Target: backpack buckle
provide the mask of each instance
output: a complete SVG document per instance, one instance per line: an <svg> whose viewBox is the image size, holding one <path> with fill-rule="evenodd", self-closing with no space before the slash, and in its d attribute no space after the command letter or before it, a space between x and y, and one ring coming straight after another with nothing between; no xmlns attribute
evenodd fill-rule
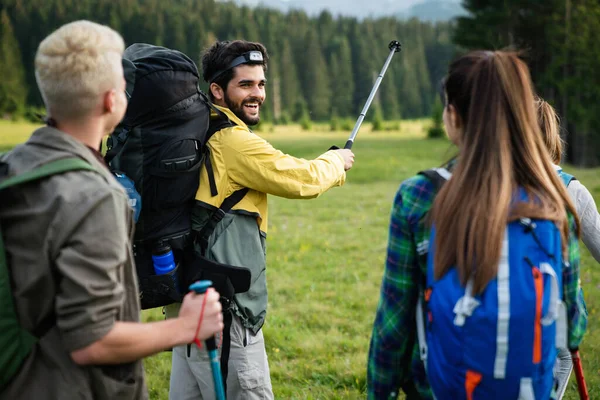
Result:
<svg viewBox="0 0 600 400"><path fill-rule="evenodd" d="M220 208L218 208L212 213L211 218L211 219L217 223L219 222L225 217L226 213Z"/></svg>
<svg viewBox="0 0 600 400"><path fill-rule="evenodd" d="M223 311L226 312L230 310L231 310L232 304L231 299L227 298L228 297L221 296L219 300L220 300L222 307Z"/></svg>
<svg viewBox="0 0 600 400"><path fill-rule="evenodd" d="M521 225L525 227L525 232L528 233L536 229L536 224L529 218L520 218L520 220L519 221Z"/></svg>

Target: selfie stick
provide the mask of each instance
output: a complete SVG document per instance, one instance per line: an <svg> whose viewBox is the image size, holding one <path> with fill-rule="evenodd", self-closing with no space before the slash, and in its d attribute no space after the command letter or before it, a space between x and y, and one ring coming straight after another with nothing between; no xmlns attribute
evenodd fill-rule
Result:
<svg viewBox="0 0 600 400"><path fill-rule="evenodd" d="M401 51L401 45L398 41L394 40L389 45L390 52L382 69L375 83L359 117L350 136L345 145L343 149L351 149L359 129L374 97L385 73L389 65L394 54Z"/></svg>

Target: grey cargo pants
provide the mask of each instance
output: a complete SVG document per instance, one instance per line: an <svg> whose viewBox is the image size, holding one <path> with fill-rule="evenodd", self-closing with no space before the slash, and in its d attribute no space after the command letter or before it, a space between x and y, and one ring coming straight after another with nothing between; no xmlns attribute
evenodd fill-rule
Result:
<svg viewBox="0 0 600 400"><path fill-rule="evenodd" d="M248 329L243 327L238 317L234 317L231 328L231 346L229 360L229 370L227 380L227 400L273 400L273 396L268 363L264 342L262 330L255 335ZM187 357L187 346L180 346L173 348L169 400L215 400L214 384L208 355L205 345L200 350L196 345L192 345L190 357Z"/></svg>

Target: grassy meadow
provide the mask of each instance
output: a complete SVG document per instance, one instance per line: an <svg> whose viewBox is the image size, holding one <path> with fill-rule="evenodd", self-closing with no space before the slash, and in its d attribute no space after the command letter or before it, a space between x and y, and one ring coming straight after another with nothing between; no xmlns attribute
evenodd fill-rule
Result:
<svg viewBox="0 0 600 400"><path fill-rule="evenodd" d="M385 259L389 214L393 198L400 182L420 170L437 166L455 153L447 140L432 140L424 139L424 121L402 121L398 131L371 132L368 123L363 126L355 144L356 164L348 174L346 184L310 201L293 201L271 197L268 239L269 312L264 330L274 392L277 399L360 399L365 397L367 352ZM600 398L600 331L597 311L600 306L600 268L583 247L582 252L582 279L590 317L587 334L581 349L591 399ZM281 150L298 157L313 158L335 144L342 147L349 132L330 132L327 126L315 126L312 132L304 132L294 125L262 129L260 134ZM145 360L148 383L152 399L167 399L170 368L170 353L163 353ZM24 141L34 126L29 124L0 122L0 152ZM600 205L600 169L580 170L566 166L592 193ZM163 316L160 309L144 312L144 320L161 320ZM573 375L565 399L578 399L575 379Z"/></svg>

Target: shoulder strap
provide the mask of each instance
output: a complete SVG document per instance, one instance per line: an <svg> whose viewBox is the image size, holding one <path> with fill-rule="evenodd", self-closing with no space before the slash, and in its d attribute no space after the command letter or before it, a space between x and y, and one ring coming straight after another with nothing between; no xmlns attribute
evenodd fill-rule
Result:
<svg viewBox="0 0 600 400"><path fill-rule="evenodd" d="M445 182L449 180L452 174L446 167L442 168L434 168L418 172L418 174L426 177L434 185L434 195L441 189ZM429 242L419 244L417 248L419 256L419 264L423 266L427 265L428 252L427 247ZM431 223L429 211L423 215L420 223L429 226ZM422 288L427 287L426 282L427 281L426 276L423 276Z"/></svg>
<svg viewBox="0 0 600 400"><path fill-rule="evenodd" d="M440 189L446 181L450 179L452 175L448 169L444 168L434 168L424 171L420 171L418 174L422 175L428 178L434 185L436 192Z"/></svg>
<svg viewBox="0 0 600 400"><path fill-rule="evenodd" d="M217 113L218 117L216 118L210 118L209 125L206 135L205 146L204 163L206 168L212 197L216 196L218 193L214 176L214 172L210 156L210 150L206 144L215 133L225 128L230 127L235 125L223 112L215 107L209 102L208 104L210 108Z"/></svg>
<svg viewBox="0 0 600 400"><path fill-rule="evenodd" d="M249 189L247 188L243 188L236 191L226 198L218 209L214 211L209 219L202 229L197 233L195 239L201 247L203 254L208 247L208 241L210 237L217 225L232 208L248 193Z"/></svg>
<svg viewBox="0 0 600 400"><path fill-rule="evenodd" d="M215 210L203 228L196 234L195 239L200 245L203 252L207 249L209 238L218 224L231 209L245 197L248 192L249 188L243 188L234 192L224 200L220 207ZM210 109L217 114L217 118L211 118L209 122L209 126L206 137L206 143L217 132L223 129L237 125L230 120L226 114L213 105L203 92L200 92ZM205 150L204 161L207 171L211 193L212 196L216 196L218 192L214 178L214 172L210 158L210 152L209 147L205 145Z"/></svg>
<svg viewBox="0 0 600 400"><path fill-rule="evenodd" d="M96 169L88 163L81 159L77 158L65 158L48 163L27 172L12 177L0 182L0 190L13 186L45 178L53 175L76 170L90 170L95 171Z"/></svg>
<svg viewBox="0 0 600 400"><path fill-rule="evenodd" d="M124 125L118 134L115 132L108 137L106 143L107 151L104 157L107 164L109 164L114 158L123 148L128 138L130 132L132 128L125 126Z"/></svg>
<svg viewBox="0 0 600 400"><path fill-rule="evenodd" d="M203 91L199 90L198 92L200 96L203 100L209 109L217 115L217 118L209 118L209 128L208 128L205 141L207 142L216 132L227 127L234 126L235 124L225 113L215 106L209 98Z"/></svg>
<svg viewBox="0 0 600 400"><path fill-rule="evenodd" d="M574 176L567 173L561 170L559 174L562 180L566 187L568 187L571 182L572 181L577 179Z"/></svg>
<svg viewBox="0 0 600 400"><path fill-rule="evenodd" d="M211 118L207 132L206 141L207 141L217 132L223 129L236 125L226 116L222 117L220 116L217 118ZM222 112L221 114L225 115Z"/></svg>

